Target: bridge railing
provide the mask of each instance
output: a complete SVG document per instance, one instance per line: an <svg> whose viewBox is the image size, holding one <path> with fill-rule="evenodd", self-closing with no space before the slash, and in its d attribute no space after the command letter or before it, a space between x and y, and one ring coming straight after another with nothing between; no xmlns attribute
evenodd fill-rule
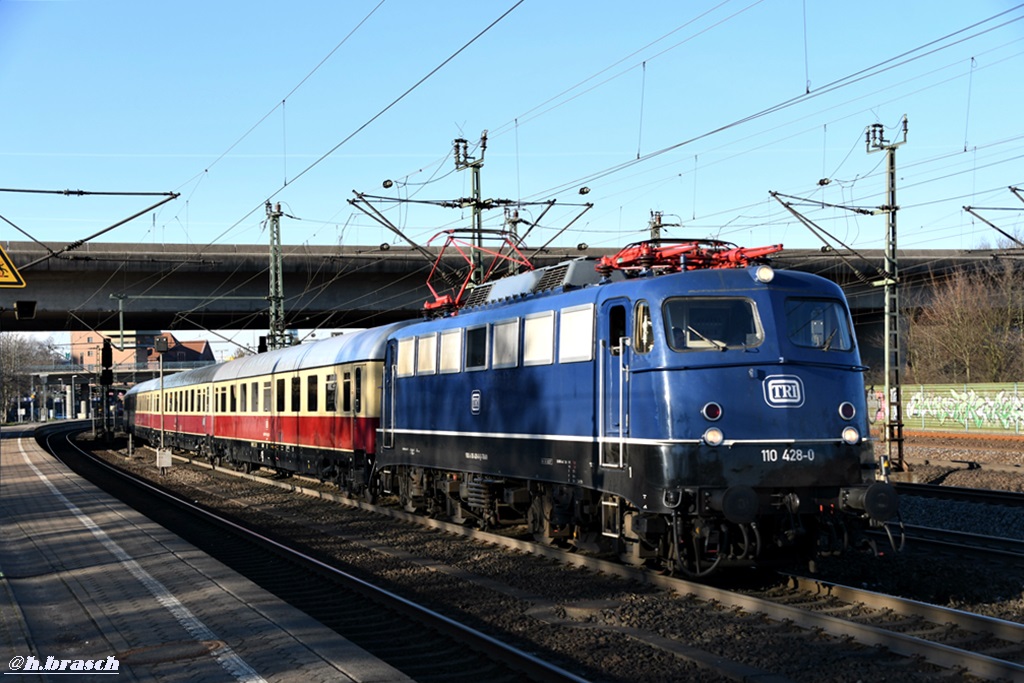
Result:
<svg viewBox="0 0 1024 683"><path fill-rule="evenodd" d="M101 364L70 364L27 366L17 371L17 374L28 375L47 375L56 378L77 375L84 381L89 375L98 375L102 370ZM115 376L127 375L138 372L150 373L159 372L160 366L159 361L150 361L137 363L119 363L112 366ZM163 368L165 373L178 372L213 365L216 361L164 361Z"/></svg>

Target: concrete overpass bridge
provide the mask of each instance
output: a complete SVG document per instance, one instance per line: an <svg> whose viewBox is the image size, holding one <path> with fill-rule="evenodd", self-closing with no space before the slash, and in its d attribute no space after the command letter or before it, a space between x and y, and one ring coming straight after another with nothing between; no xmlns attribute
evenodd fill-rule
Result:
<svg viewBox="0 0 1024 683"><path fill-rule="evenodd" d="M199 329L268 329L269 245L149 245L126 243L88 243L73 251L45 258L64 245L54 245L52 249L33 242L6 242L4 248L28 285L22 289L0 289L0 330L11 331L115 330L120 329L178 330ZM367 327L421 315L423 304L431 295L425 283L432 264L418 251L406 247L285 245L282 249L286 323L289 328L328 328ZM883 288L869 283L879 280L884 258L880 249L862 253L866 260L833 252L797 249L784 251L773 259L777 266L820 274L841 284L847 292L868 362L873 361L875 337L882 343ZM992 261L992 251L919 250L900 252L899 261L905 299L926 296L931 276ZM534 258L536 265L549 265L569 258L606 255L608 250L551 248ZM16 300L36 301L35 319L16 319L12 311Z"/></svg>

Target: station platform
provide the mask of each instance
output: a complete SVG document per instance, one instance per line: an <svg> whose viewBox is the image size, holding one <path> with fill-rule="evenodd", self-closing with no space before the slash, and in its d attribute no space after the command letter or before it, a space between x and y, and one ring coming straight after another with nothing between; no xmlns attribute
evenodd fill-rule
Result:
<svg viewBox="0 0 1024 683"><path fill-rule="evenodd" d="M5 680L53 681L53 674L94 681L100 674L117 680L195 683L234 681L291 683L325 681L377 683L410 679L87 482L46 453L24 427L5 434L0 444L0 674L19 676Z"/></svg>

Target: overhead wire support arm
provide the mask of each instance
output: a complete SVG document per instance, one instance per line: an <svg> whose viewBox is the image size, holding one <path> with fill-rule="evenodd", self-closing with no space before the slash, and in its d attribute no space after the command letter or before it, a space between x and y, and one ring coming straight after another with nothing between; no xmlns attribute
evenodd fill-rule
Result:
<svg viewBox="0 0 1024 683"><path fill-rule="evenodd" d="M433 264L436 256L407 236L396 226L381 212L377 208L373 206L370 200L382 200L390 198L377 197L369 195L353 190L356 199L349 199L348 203L393 232Z"/></svg>
<svg viewBox="0 0 1024 683"><path fill-rule="evenodd" d="M829 239L840 246L845 250L854 254L864 261L868 262L865 257L819 226L810 219L794 209L792 203L783 201L780 197L786 197L794 199L802 199L797 197L793 197L776 192L770 190L769 195L775 199L831 251L851 269L857 279L864 284L871 285L872 283L854 264L852 260L842 253L835 250ZM891 277L885 270L874 268L885 282ZM839 208L849 208L835 205ZM862 209L857 211L866 211Z"/></svg>
<svg viewBox="0 0 1024 683"><path fill-rule="evenodd" d="M166 196L162 200L120 221L83 239L72 243L61 249L52 252L48 255L37 259L25 265L19 266L20 271L28 268L70 251L77 249L87 242L88 242L147 213L180 196L180 193L171 192L169 193L147 193L150 194L156 194ZM87 194L99 194L97 193L84 193Z"/></svg>
<svg viewBox="0 0 1024 683"><path fill-rule="evenodd" d="M556 239L577 221L588 211L593 207L593 203L585 203L583 206L583 210L571 221L562 228L545 243L531 254L527 259L531 259L544 250Z"/></svg>
<svg viewBox="0 0 1024 683"><path fill-rule="evenodd" d="M977 212L979 210L1010 210L997 207L978 207L964 206L963 209L1016 244L1022 248L1024 245L1018 238L1011 234L1000 228Z"/></svg>

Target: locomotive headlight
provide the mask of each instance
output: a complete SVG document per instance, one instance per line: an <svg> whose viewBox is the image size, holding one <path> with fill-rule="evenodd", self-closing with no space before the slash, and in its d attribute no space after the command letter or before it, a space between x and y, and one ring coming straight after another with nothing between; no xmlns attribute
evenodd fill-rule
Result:
<svg viewBox="0 0 1024 683"><path fill-rule="evenodd" d="M845 443L852 445L857 444L860 440L860 436L859 432L855 427L847 426L842 430L842 438Z"/></svg>
<svg viewBox="0 0 1024 683"><path fill-rule="evenodd" d="M755 278L762 283L770 283L774 278L774 269L767 265L761 265L755 269Z"/></svg>
<svg viewBox="0 0 1024 683"><path fill-rule="evenodd" d="M703 440L707 445L715 447L721 445L724 440L724 435L720 428L715 427L711 427L704 432L703 436Z"/></svg>
<svg viewBox="0 0 1024 683"><path fill-rule="evenodd" d="M848 421L853 419L856 414L856 408L851 402L842 402L838 409L839 414L842 419Z"/></svg>

